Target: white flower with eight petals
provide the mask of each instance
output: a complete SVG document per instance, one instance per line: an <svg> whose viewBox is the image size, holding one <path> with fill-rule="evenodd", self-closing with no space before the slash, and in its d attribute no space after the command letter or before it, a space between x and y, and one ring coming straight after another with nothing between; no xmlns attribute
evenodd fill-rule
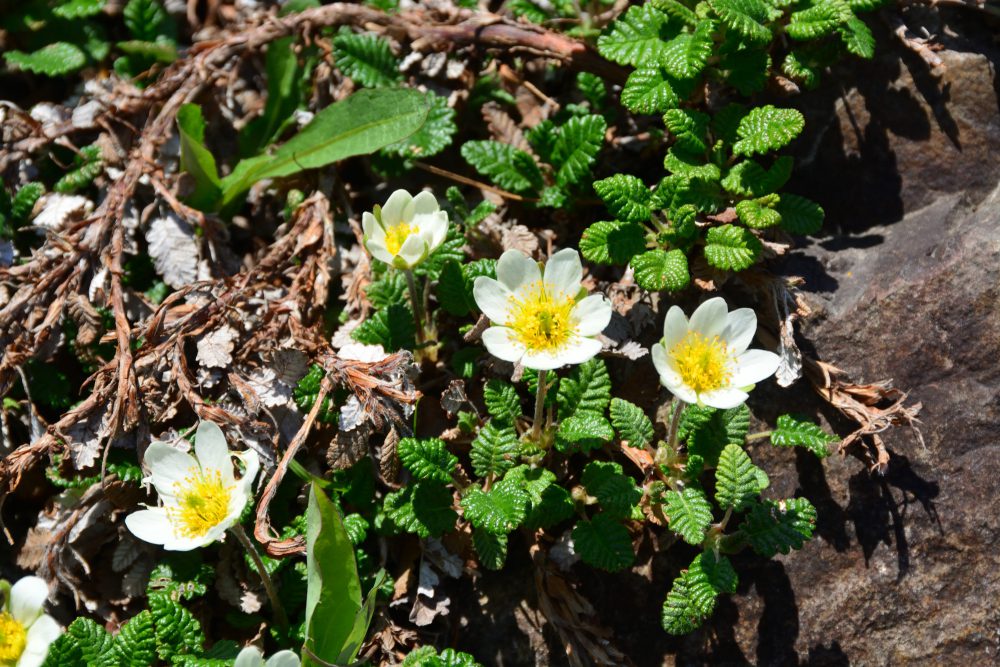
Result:
<svg viewBox="0 0 1000 667"><path fill-rule="evenodd" d="M593 338L605 329L612 315L612 305L602 294L587 295L582 285L582 265L578 251L565 248L550 257L543 272L537 263L518 250L507 250L499 259L496 266L497 280L483 276L477 278L474 285L474 297L478 306L494 325L484 331L482 338L488 351L496 357L537 370L552 370L568 364L580 364L594 357L602 348L601 342Z"/></svg>
<svg viewBox="0 0 1000 667"><path fill-rule="evenodd" d="M440 210L438 202L431 192L423 191L413 197L404 189L394 191L382 207L376 206L373 212L363 212L362 219L365 246L374 257L398 269L411 269L423 261L444 242L448 231L448 217L446 212Z"/></svg>
<svg viewBox="0 0 1000 667"><path fill-rule="evenodd" d="M183 551L206 545L222 538L226 530L235 525L252 494L251 487L259 468L257 452L250 450L235 454L246 466L240 479L235 478L232 457L221 429L214 422L202 421L196 433L195 446L196 457L181 451L164 442L153 442L146 451L143 462L150 472L148 479L156 490L163 505L133 512L124 520L130 531L139 538L151 543L163 545L165 549Z"/></svg>
<svg viewBox="0 0 1000 667"><path fill-rule="evenodd" d="M696 309L689 320L678 306L672 306L666 315L663 339L652 347L652 359L663 385L682 401L692 404L705 405L720 409L733 408L743 403L754 384L772 375L777 369L780 357L766 350L747 349L755 334L757 325L756 315L752 309L742 308L730 312L724 299L716 297L704 302Z"/></svg>
<svg viewBox="0 0 1000 667"><path fill-rule="evenodd" d="M48 596L48 586L44 580L36 576L28 576L20 579L10 588L9 595L0 614L0 667L38 667L44 662L50 646L61 634L61 627L52 617L44 613L44 604Z"/></svg>

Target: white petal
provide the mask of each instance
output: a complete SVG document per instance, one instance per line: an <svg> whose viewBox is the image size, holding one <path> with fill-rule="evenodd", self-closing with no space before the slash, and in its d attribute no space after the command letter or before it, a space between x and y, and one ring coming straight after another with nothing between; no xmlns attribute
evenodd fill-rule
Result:
<svg viewBox="0 0 1000 667"><path fill-rule="evenodd" d="M384 240L380 240L375 238L370 238L365 242L366 247L371 255L376 259L392 266L394 257L385 247Z"/></svg>
<svg viewBox="0 0 1000 667"><path fill-rule="evenodd" d="M17 667L38 667L44 662L50 646L62 633L61 628L52 616L42 615L28 629L24 651L17 663Z"/></svg>
<svg viewBox="0 0 1000 667"><path fill-rule="evenodd" d="M430 239L429 243L431 252L441 246L446 239L449 225L447 213L443 211L440 211L433 216L432 220L427 224L430 231Z"/></svg>
<svg viewBox="0 0 1000 667"><path fill-rule="evenodd" d="M38 576L26 576L17 581L10 590L9 610L14 619L26 627L30 625L41 616L45 602L48 596L48 584Z"/></svg>
<svg viewBox="0 0 1000 667"><path fill-rule="evenodd" d="M233 466L225 436L220 427L212 421L203 420L198 427L195 438L195 453L202 470L217 470L221 472L224 485L229 485L234 481Z"/></svg>
<svg viewBox="0 0 1000 667"><path fill-rule="evenodd" d="M591 359L599 353L603 347L600 341L592 338L587 338L580 336L573 336L567 341L566 345L555 352L555 356L561 362L560 365L574 365L583 363Z"/></svg>
<svg viewBox="0 0 1000 667"><path fill-rule="evenodd" d="M293 652L289 650L283 650L276 653L269 658L266 663L266 667L299 667L301 663L299 657Z"/></svg>
<svg viewBox="0 0 1000 667"><path fill-rule="evenodd" d="M544 350L528 350L524 355L519 362L526 368L537 370L552 370L560 368L566 364L557 352Z"/></svg>
<svg viewBox="0 0 1000 667"><path fill-rule="evenodd" d="M775 373L780 362L778 355L768 351L756 349L746 351L736 358L736 365L730 385L736 387L746 387L766 379Z"/></svg>
<svg viewBox="0 0 1000 667"><path fill-rule="evenodd" d="M404 242L396 256L394 264L403 268L411 268L420 263L426 257L427 251L427 246L425 240L418 234L411 234Z"/></svg>
<svg viewBox="0 0 1000 667"><path fill-rule="evenodd" d="M707 338L721 335L727 323L728 308L724 299L720 297L715 297L704 302L692 314L688 329L696 331Z"/></svg>
<svg viewBox="0 0 1000 667"><path fill-rule="evenodd" d="M545 266L544 277L545 283L557 292L561 292L569 296L575 296L580 290L580 285L582 278L582 266L579 253L571 248L566 248L551 256Z"/></svg>
<svg viewBox="0 0 1000 667"><path fill-rule="evenodd" d="M698 404L698 396L695 391L683 383L668 384L661 375L661 384L679 400L688 404Z"/></svg>
<svg viewBox="0 0 1000 667"><path fill-rule="evenodd" d="M161 507L157 507L136 511L126 516L125 523L128 529L138 538L149 543L161 545L175 538L175 529L167 516L166 509Z"/></svg>
<svg viewBox="0 0 1000 667"><path fill-rule="evenodd" d="M719 409L728 409L736 407L745 402L749 395L736 388L729 387L707 392L699 395L700 402L706 405Z"/></svg>
<svg viewBox="0 0 1000 667"><path fill-rule="evenodd" d="M676 371L664 347L660 344L654 344L651 351L651 356L660 379L661 384L679 399L687 403L697 403L696 393L684 383L680 376Z"/></svg>
<svg viewBox="0 0 1000 667"><path fill-rule="evenodd" d="M260 467L259 457L256 451L248 449L239 455L245 465L245 470L243 475L239 481L239 485L248 496L252 495L253 484Z"/></svg>
<svg viewBox="0 0 1000 667"><path fill-rule="evenodd" d="M150 471L150 476L152 483L162 498L172 498L175 493L175 486L189 476L199 471L198 462L189 454L181 451L165 443L156 441L150 444L144 455L143 462Z"/></svg>
<svg viewBox="0 0 1000 667"><path fill-rule="evenodd" d="M247 646L240 651L235 660L233 667L265 667L263 655L257 647L253 646Z"/></svg>
<svg viewBox="0 0 1000 667"><path fill-rule="evenodd" d="M605 296L600 294L594 294L584 298L575 305L571 313L571 318L578 323L576 333L582 336L594 336L604 331L612 318L612 306Z"/></svg>
<svg viewBox="0 0 1000 667"><path fill-rule="evenodd" d="M513 296L502 284L495 280L486 276L478 276L474 282L473 295L476 303L480 310L495 324L506 325L509 321L508 315Z"/></svg>
<svg viewBox="0 0 1000 667"><path fill-rule="evenodd" d="M362 227L364 236L370 238L381 232L381 234L384 238L384 231L373 214L373 213L365 211L362 215Z"/></svg>
<svg viewBox="0 0 1000 667"><path fill-rule="evenodd" d="M666 350L671 350L687 335L689 325L688 320L682 309L675 305L668 310L664 324L664 334L663 343Z"/></svg>
<svg viewBox="0 0 1000 667"><path fill-rule="evenodd" d="M414 216L430 214L438 212L440 207L435 197L430 191L424 190L417 194L413 199L413 206Z"/></svg>
<svg viewBox="0 0 1000 667"><path fill-rule="evenodd" d="M498 281L513 293L517 292L520 287L541 281L541 272L536 262L520 251L512 249L504 252L499 259L496 266L496 273Z"/></svg>
<svg viewBox="0 0 1000 667"><path fill-rule="evenodd" d="M667 374L675 374L670 367L667 360L666 348L660 343L656 343L651 348L651 358L655 368L662 379L663 376Z"/></svg>
<svg viewBox="0 0 1000 667"><path fill-rule="evenodd" d="M412 210L413 198L406 190L400 189L393 192L382 207L381 216L383 227L390 227L402 222L408 222L412 216ZM405 217L408 208L410 211L410 217Z"/></svg>
<svg viewBox="0 0 1000 667"><path fill-rule="evenodd" d="M526 351L525 347L514 338L512 330L506 327L495 326L487 329L483 332L482 341L488 352L498 358L505 361L516 362L520 361Z"/></svg>
<svg viewBox="0 0 1000 667"><path fill-rule="evenodd" d="M734 354L740 354L746 350L753 339L757 326L757 317L752 308L740 308L728 313L726 325L721 337L726 342L730 352Z"/></svg>

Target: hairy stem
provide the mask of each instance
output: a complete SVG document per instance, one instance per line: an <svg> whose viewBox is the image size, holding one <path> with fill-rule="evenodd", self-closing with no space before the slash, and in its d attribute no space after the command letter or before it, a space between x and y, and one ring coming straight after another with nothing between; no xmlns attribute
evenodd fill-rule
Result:
<svg viewBox="0 0 1000 667"><path fill-rule="evenodd" d="M773 430L769 430L746 436L745 440L748 442L766 438L773 434Z"/></svg>
<svg viewBox="0 0 1000 667"><path fill-rule="evenodd" d="M671 421L668 442L672 451L676 449L677 441L677 437L680 415L684 407L685 403L679 399L675 399L676 404L675 405Z"/></svg>
<svg viewBox="0 0 1000 667"><path fill-rule="evenodd" d="M538 375L537 389L532 434L532 439L536 442L540 441L542 430L542 425L544 414L545 401L547 372L546 370L539 370Z"/></svg>
<svg viewBox="0 0 1000 667"><path fill-rule="evenodd" d="M422 347L426 341L424 325L425 318L424 313L423 303L417 291L414 275L411 269L406 269L404 272L407 280L408 288L416 326L416 342L418 348Z"/></svg>
<svg viewBox="0 0 1000 667"><path fill-rule="evenodd" d="M259 553L239 523L235 523L229 530L242 545L252 560L263 583L274 613L277 624L284 632L288 629L288 621L287 616L278 596L277 591L271 578L266 569Z"/></svg>

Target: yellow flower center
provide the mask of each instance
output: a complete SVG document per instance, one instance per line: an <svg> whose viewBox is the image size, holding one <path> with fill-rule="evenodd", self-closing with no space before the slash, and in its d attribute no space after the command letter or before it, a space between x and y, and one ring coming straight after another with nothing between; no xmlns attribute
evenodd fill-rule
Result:
<svg viewBox="0 0 1000 667"><path fill-rule="evenodd" d="M530 350L552 350L562 347L570 337L574 328L571 319L571 312L575 304L574 299L562 293L553 294L546 290L543 281L535 281L512 306L513 316L509 325L518 341Z"/></svg>
<svg viewBox="0 0 1000 667"><path fill-rule="evenodd" d="M14 665L21 656L26 646L26 628L12 617L10 613L3 611L0 615L0 664L7 665Z"/></svg>
<svg viewBox="0 0 1000 667"><path fill-rule="evenodd" d="M192 474L176 485L177 506L168 508L168 516L174 525L178 535L187 538L194 538L203 536L226 519L229 512L229 504L233 489L224 485L220 470L207 470Z"/></svg>
<svg viewBox="0 0 1000 667"><path fill-rule="evenodd" d="M716 336L710 339L695 331L690 331L669 352L684 383L699 394L719 389L727 385L731 376L728 366L729 353L726 343Z"/></svg>
<svg viewBox="0 0 1000 667"><path fill-rule="evenodd" d="M418 231L417 227L407 223L403 222L392 226L386 229L386 238L385 242L386 248L392 255L398 254L401 248L410 235Z"/></svg>

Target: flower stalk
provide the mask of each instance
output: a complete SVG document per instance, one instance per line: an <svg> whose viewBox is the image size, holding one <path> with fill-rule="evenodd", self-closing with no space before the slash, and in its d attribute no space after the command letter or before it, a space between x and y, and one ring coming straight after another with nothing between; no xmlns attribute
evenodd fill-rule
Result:
<svg viewBox="0 0 1000 667"><path fill-rule="evenodd" d="M403 272L406 277L410 299L416 327L416 340L418 351L426 344L425 313L422 300L417 290L414 274L411 269L405 269Z"/></svg>
<svg viewBox="0 0 1000 667"><path fill-rule="evenodd" d="M267 571L259 553L239 523L235 523L229 530L236 538L252 560L264 586L272 607L277 625L283 631L288 630L288 619L273 582Z"/></svg>
<svg viewBox="0 0 1000 667"><path fill-rule="evenodd" d="M542 425L545 409L545 398L547 390L547 370L539 370L537 376L537 387L535 408L532 432L532 440L537 443L540 442L542 433Z"/></svg>

